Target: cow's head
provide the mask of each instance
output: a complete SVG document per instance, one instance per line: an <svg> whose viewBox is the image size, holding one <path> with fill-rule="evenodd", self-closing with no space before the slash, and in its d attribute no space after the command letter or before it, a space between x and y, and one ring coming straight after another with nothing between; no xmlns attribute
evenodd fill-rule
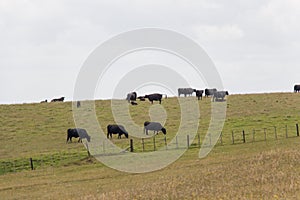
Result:
<svg viewBox="0 0 300 200"><path fill-rule="evenodd" d="M88 142L92 141L91 140L91 136L88 135L86 139L87 139Z"/></svg>
<svg viewBox="0 0 300 200"><path fill-rule="evenodd" d="M124 134L127 139L128 137L128 133L126 131Z"/></svg>
<svg viewBox="0 0 300 200"><path fill-rule="evenodd" d="M162 131L165 136L166 134L166 130L167 129L163 128L160 130Z"/></svg>

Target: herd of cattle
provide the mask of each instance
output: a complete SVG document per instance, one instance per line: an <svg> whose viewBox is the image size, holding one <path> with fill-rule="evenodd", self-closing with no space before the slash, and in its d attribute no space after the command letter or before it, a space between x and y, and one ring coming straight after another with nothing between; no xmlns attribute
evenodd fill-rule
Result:
<svg viewBox="0 0 300 200"><path fill-rule="evenodd" d="M203 95L206 97L212 97L212 101L224 101L226 96L229 95L228 91L217 91L217 89L211 89L199 90L191 88L178 88L178 98L182 95L186 96L192 96L194 92L199 101ZM153 101L159 101L160 105L163 97L163 94L156 93L143 96L137 96L137 92L132 92L127 94L126 100L133 105L137 105L136 100L145 101L147 98L153 105ZM78 142L81 142L82 139L86 139L90 143L91 138L85 129L77 128L72 129L67 129L67 143L72 142L72 138L79 138ZM119 140L123 134L127 139L129 135L124 126L116 124L109 124L107 127L107 138L112 138L112 134L118 134L118 138ZM148 135L148 131L154 131L154 135L161 131L164 135L167 133L166 129L158 122L154 122L144 121L144 134ZM298 85L294 85L294 93L300 92L300 84ZM64 101L64 97L59 98L50 101L53 102ZM77 107L79 107L81 102L77 103ZM42 103L47 102L47 100L40 102ZM167 98L167 95L164 96Z"/></svg>
<svg viewBox="0 0 300 200"><path fill-rule="evenodd" d="M60 98L56 98L51 100L51 102L63 102L65 98L66 97L62 97ZM39 102L42 103L47 103L48 102L47 98L46 100Z"/></svg>
<svg viewBox="0 0 300 200"><path fill-rule="evenodd" d="M214 102L215 101L224 101L225 96L230 94L227 92L229 91L217 91L217 89L211 89L199 90L191 88L178 88L178 97L182 96L180 95L188 96L192 96L194 92L195 93L198 100L202 99L203 94L207 97L211 96ZM137 93L136 92L132 92L127 94L126 100L133 105L137 105L136 100L138 99L141 101L145 101L145 99L148 99L153 105L153 101L159 101L160 105L163 95L163 94L156 93L137 97ZM167 95L165 95L165 98L167 98Z"/></svg>
<svg viewBox="0 0 300 200"><path fill-rule="evenodd" d="M212 89L198 90L190 88L178 88L178 96L182 95L187 96L192 96L195 91L198 100L202 99L203 93L204 93L206 97L212 96L214 101L224 101L225 96L228 95L228 91L217 91L216 89ZM144 101L147 99L153 104L154 101L159 101L160 105L163 97L163 94L156 93L138 97L136 92L132 92L127 94L126 100L133 105L137 105L136 100ZM78 142L85 138L89 142L91 138L85 129L77 128L72 129L67 129L67 139L66 143L72 142L72 138L79 138ZM127 139L129 135L123 125L117 124L108 124L107 127L107 138L112 138L112 134L118 134L118 138L119 140L123 134ZM161 131L165 135L167 132L165 128L158 122L154 122L144 121L144 134L148 135L148 131L154 131L154 135ZM167 95L164 96L167 98Z"/></svg>

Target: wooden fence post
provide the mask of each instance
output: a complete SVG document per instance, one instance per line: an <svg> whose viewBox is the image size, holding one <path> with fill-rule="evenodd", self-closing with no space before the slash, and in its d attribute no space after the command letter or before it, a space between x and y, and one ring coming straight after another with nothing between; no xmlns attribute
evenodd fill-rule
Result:
<svg viewBox="0 0 300 200"><path fill-rule="evenodd" d="M242 133L243 139L243 143L246 143L245 132L243 129Z"/></svg>
<svg viewBox="0 0 300 200"><path fill-rule="evenodd" d="M275 136L276 141L277 139L277 130L276 126L274 126Z"/></svg>
<svg viewBox="0 0 300 200"><path fill-rule="evenodd" d="M31 170L34 170L33 161L32 157L31 159L30 157L30 162Z"/></svg>
<svg viewBox="0 0 300 200"><path fill-rule="evenodd" d="M144 153L144 138L142 138L142 150Z"/></svg>
<svg viewBox="0 0 300 200"><path fill-rule="evenodd" d="M189 148L190 144L189 139L189 135L187 135L187 148Z"/></svg>
<svg viewBox="0 0 300 200"><path fill-rule="evenodd" d="M130 152L133 152L134 150L133 143L133 139L130 139Z"/></svg>
<svg viewBox="0 0 300 200"><path fill-rule="evenodd" d="M264 132L265 142L266 140L266 128L264 128Z"/></svg>
<svg viewBox="0 0 300 200"><path fill-rule="evenodd" d="M223 141L222 138L223 136L221 131L220 138L221 145L223 145Z"/></svg>
<svg viewBox="0 0 300 200"><path fill-rule="evenodd" d="M298 137L299 135L299 128L297 123L296 125L296 131Z"/></svg>
<svg viewBox="0 0 300 200"><path fill-rule="evenodd" d="M199 133L197 134L198 138L198 145L200 148L200 134Z"/></svg>
<svg viewBox="0 0 300 200"><path fill-rule="evenodd" d="M232 144L234 144L234 131L232 131Z"/></svg>
<svg viewBox="0 0 300 200"><path fill-rule="evenodd" d="M255 129L253 129L253 133L252 142L255 142Z"/></svg>
<svg viewBox="0 0 300 200"><path fill-rule="evenodd" d="M155 152L156 150L156 146L155 139L155 135L153 138L154 150Z"/></svg>

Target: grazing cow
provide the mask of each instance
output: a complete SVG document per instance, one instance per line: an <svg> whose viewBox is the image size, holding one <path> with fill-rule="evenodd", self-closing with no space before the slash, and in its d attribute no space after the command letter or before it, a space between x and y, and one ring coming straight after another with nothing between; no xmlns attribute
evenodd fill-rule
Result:
<svg viewBox="0 0 300 200"><path fill-rule="evenodd" d="M138 105L136 102L132 101L131 100L131 105Z"/></svg>
<svg viewBox="0 0 300 200"><path fill-rule="evenodd" d="M227 92L229 91L216 91L213 95L213 101L224 101L225 96L230 94Z"/></svg>
<svg viewBox="0 0 300 200"><path fill-rule="evenodd" d="M294 85L294 91L295 93L300 92L300 85Z"/></svg>
<svg viewBox="0 0 300 200"><path fill-rule="evenodd" d="M145 101L145 97L144 96L141 96L137 97L140 101Z"/></svg>
<svg viewBox="0 0 300 200"><path fill-rule="evenodd" d="M137 93L135 92L130 92L132 93L128 93L126 99L128 102L129 103L131 101L136 101L137 95Z"/></svg>
<svg viewBox="0 0 300 200"><path fill-rule="evenodd" d="M51 102L63 102L65 97L60 97L62 98L52 99Z"/></svg>
<svg viewBox="0 0 300 200"><path fill-rule="evenodd" d="M112 138L112 134L118 134L118 139L120 139L122 134L124 134L127 139L128 137L128 133L122 125L118 125L114 124L112 125L108 125L107 128L107 137L108 139L110 135L110 138Z"/></svg>
<svg viewBox="0 0 300 200"><path fill-rule="evenodd" d="M218 90L214 88L215 89L205 89L205 97L211 96Z"/></svg>
<svg viewBox="0 0 300 200"><path fill-rule="evenodd" d="M81 102L79 101L77 101L77 108L81 107Z"/></svg>
<svg viewBox="0 0 300 200"><path fill-rule="evenodd" d="M47 103L47 98L46 100L39 102L42 103Z"/></svg>
<svg viewBox="0 0 300 200"><path fill-rule="evenodd" d="M148 134L148 130L153 130L155 135L155 131L157 135L159 131L162 131L164 135L166 134L166 130L161 124L157 122L153 122L145 121L144 124L144 134L145 132L147 136Z"/></svg>
<svg viewBox="0 0 300 200"><path fill-rule="evenodd" d="M77 128L73 128L75 129L68 129L67 132L67 139L66 143L68 143L68 141L72 142L72 137L76 138L80 137L79 138L78 142L82 142L83 137L84 138L87 139L88 142L90 142L91 137L90 137L85 129Z"/></svg>
<svg viewBox="0 0 300 200"><path fill-rule="evenodd" d="M149 98L148 99L153 105L153 101L159 101L160 105L161 104L162 94L154 93L155 94L145 95L145 98Z"/></svg>
<svg viewBox="0 0 300 200"><path fill-rule="evenodd" d="M202 101L203 92L205 91L201 90L196 90L196 96L198 99L199 101L201 99Z"/></svg>
<svg viewBox="0 0 300 200"><path fill-rule="evenodd" d="M188 88L178 88L178 96L179 98L182 93L185 97L188 95L190 96L194 93L192 92L196 92L196 89Z"/></svg>

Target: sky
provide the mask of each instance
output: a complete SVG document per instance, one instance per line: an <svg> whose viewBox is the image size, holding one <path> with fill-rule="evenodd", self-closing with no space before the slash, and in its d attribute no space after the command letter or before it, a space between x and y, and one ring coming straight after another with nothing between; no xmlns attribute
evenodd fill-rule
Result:
<svg viewBox="0 0 300 200"><path fill-rule="evenodd" d="M0 104L41 102L42 100L65 96L68 101L72 100L77 77L83 64L94 49L114 36L135 29L150 27L172 30L185 35L199 44L213 61L223 82L224 88L232 94L247 93L282 92L292 92L294 83L300 83L300 0L233 0L229 1L215 0L188 0L184 1L174 0L155 1L151 0L133 1L92 0L88 1L70 0L0 0ZM123 65L122 70L131 70L133 65L143 65L144 59L151 63L151 58L166 61L164 64L178 63L175 58L170 58L162 53L148 52L140 52L126 59L118 61ZM107 74L106 87L100 92L95 91L95 98L112 99L112 92L108 89L117 84L122 77L116 77L112 81ZM189 86L201 89L208 86L201 80L192 80ZM118 72L117 62L111 73Z"/></svg>

